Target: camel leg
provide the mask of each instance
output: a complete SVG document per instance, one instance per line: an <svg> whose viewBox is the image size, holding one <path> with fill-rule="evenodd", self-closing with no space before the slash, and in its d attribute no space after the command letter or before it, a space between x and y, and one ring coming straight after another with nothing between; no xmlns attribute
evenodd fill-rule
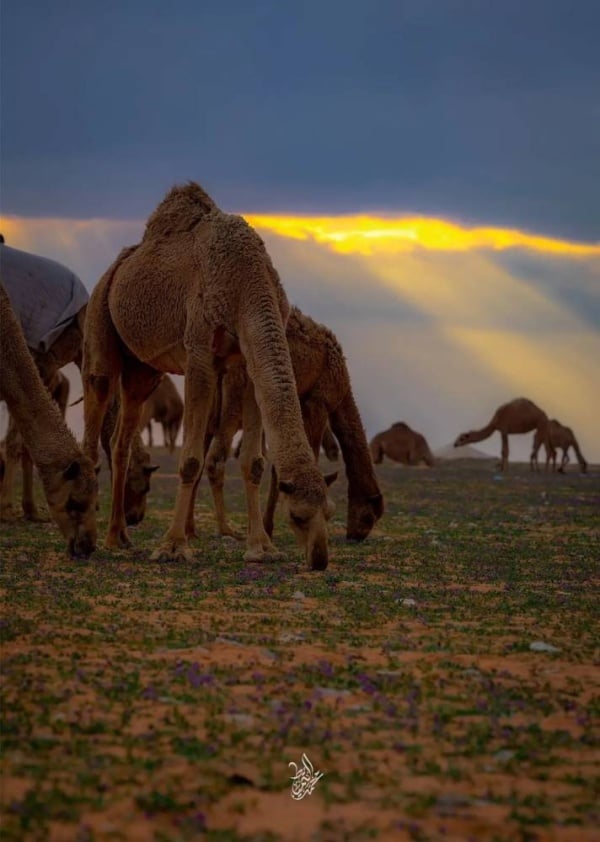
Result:
<svg viewBox="0 0 600 842"><path fill-rule="evenodd" d="M501 436L502 440L501 461L501 471L505 471L507 469L509 454L509 450L508 435L502 431Z"/></svg>
<svg viewBox="0 0 600 842"><path fill-rule="evenodd" d="M112 468L112 501L111 514L105 546L109 548L127 547L132 545L127 530L125 514L124 495L132 441L139 428L140 419L144 403L155 387L161 373L143 363L129 359L125 363L121 376L120 409L116 429L111 442Z"/></svg>
<svg viewBox="0 0 600 842"><path fill-rule="evenodd" d="M5 468L0 497L0 520L10 520L16 518L18 515L14 500L16 471L21 459L23 444L19 431L10 414L5 442Z"/></svg>
<svg viewBox="0 0 600 842"><path fill-rule="evenodd" d="M151 420L150 420L147 425L148 439L148 447L153 447L152 423L152 421Z"/></svg>
<svg viewBox="0 0 600 842"><path fill-rule="evenodd" d="M211 409L216 389L216 378L210 356L193 356L188 351L188 362L185 381L184 424L184 439L180 455L179 470L180 478L171 525L165 535L162 543L152 555L152 559L158 561L189 561L194 558L188 544L186 529L193 514L194 495L201 476L204 463L204 450Z"/></svg>
<svg viewBox="0 0 600 842"><path fill-rule="evenodd" d="M264 528L260 506L260 484L264 470L265 460L262 451L263 430L261 413L256 402L253 384L249 380L244 394L243 417L243 435L240 459L242 473L245 485L248 514L247 548L243 559L248 562L277 561L285 559L285 554L278 552Z"/></svg>
<svg viewBox="0 0 600 842"><path fill-rule="evenodd" d="M217 431L211 442L206 458L206 468L214 504L218 535L232 537L238 540L244 540L244 536L238 532L228 519L224 497L224 485L226 464L231 448L232 441L239 425L237 419L229 419L230 423L225 422L219 426Z"/></svg>
<svg viewBox="0 0 600 842"><path fill-rule="evenodd" d="M23 446L21 458L23 483L22 490L22 506L25 519L34 522L49 522L49 518L41 514L35 503L33 483L33 462L27 448Z"/></svg>
<svg viewBox="0 0 600 842"><path fill-rule="evenodd" d="M328 422L328 415L322 402L306 400L301 405L305 430L309 444L312 450L317 464L319 460L321 446ZM272 538L274 527L274 516L279 496L278 479L274 465L271 471L270 486L263 521L264 528L268 535Z"/></svg>
<svg viewBox="0 0 600 842"><path fill-rule="evenodd" d="M274 529L274 516L279 496L278 477L276 469L272 464L271 470L269 491L263 518L263 526L268 536L272 537Z"/></svg>

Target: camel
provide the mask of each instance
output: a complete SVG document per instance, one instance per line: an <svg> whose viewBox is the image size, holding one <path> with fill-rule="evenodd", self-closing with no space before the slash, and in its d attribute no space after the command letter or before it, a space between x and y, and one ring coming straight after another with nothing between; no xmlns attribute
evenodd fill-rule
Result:
<svg viewBox="0 0 600 842"><path fill-rule="evenodd" d="M245 400L247 427L241 458L247 496L258 502L258 488L253 480L263 463L260 445L264 424L286 502L290 524L304 552L309 569L326 569L328 562L327 518L332 514L325 481L315 464L304 429L285 332L289 303L262 240L242 217L224 213L196 182L173 187L149 218L140 244L124 249L97 284L89 301L84 342L83 376L85 433L83 450L96 464L98 457L98 442L105 412L119 384L121 405L112 450L112 507L106 546L115 548L131 546L124 515L124 484L132 439L140 423L142 406L165 372L185 375L184 437L179 466L180 477L172 523L152 558L159 561L191 560L186 524L194 487L204 465L204 443L218 385L218 369L241 354L246 362L250 384ZM275 549L253 507L250 519L245 559L266 559Z"/></svg>
<svg viewBox="0 0 600 842"><path fill-rule="evenodd" d="M388 429L377 434L371 441L369 446L373 462L377 464L383 463L383 457L386 456L394 461L404 464L415 466L423 462L429 467L434 466L434 458L425 437L411 428L404 422L396 422Z"/></svg>
<svg viewBox="0 0 600 842"><path fill-rule="evenodd" d="M176 441L183 419L183 402L173 380L166 374L155 390L145 403L140 424L141 429L148 428L148 446L153 447L152 434L152 420L159 422L163 427L164 443L171 454L174 450Z"/></svg>
<svg viewBox="0 0 600 842"><path fill-rule="evenodd" d="M83 333L88 294L80 279L68 268L52 260L1 244L2 281L14 312L19 321L30 353L44 383L51 393L61 384L64 391L65 382L57 379L58 371L72 361L81 369ZM14 480L18 463L23 453L24 463L24 514L27 519L39 519L33 501L31 482L32 472L31 463L22 445L18 429L10 416L6 439L6 457L5 474L0 501L0 519L15 517Z"/></svg>
<svg viewBox="0 0 600 842"><path fill-rule="evenodd" d="M372 464L360 415L353 396L350 379L342 349L335 335L326 327L316 322L293 306L285 329L307 437L317 462L324 435L328 429L335 446L334 434L340 444L348 481L347 536L349 540L364 540L383 513L383 499ZM223 497L225 465L234 435L244 424L242 407L246 378L243 364L228 370L224 377L220 424L207 454L207 470L215 505L219 534L237 537L237 533L227 520ZM272 536L274 514L279 490L274 469L263 523L267 533ZM193 517L190 511L188 522L192 530Z"/></svg>
<svg viewBox="0 0 600 842"><path fill-rule="evenodd" d="M556 470L556 452L559 447L562 451L562 457L560 466L557 472L565 473L565 468L569 461L568 451L572 447L574 450L582 472L587 473L587 463L583 456L576 438L571 428L565 426L555 419L549 420L549 435L551 448L546 447L546 469L552 459L553 470ZM537 444L538 447L544 442L540 441Z"/></svg>
<svg viewBox="0 0 600 842"><path fill-rule="evenodd" d="M339 447L336 439L331 430L329 423L328 423L324 430L321 445L326 457L329 461L337 461L339 458Z"/></svg>
<svg viewBox="0 0 600 842"><path fill-rule="evenodd" d="M139 524L144 519L146 508L146 499L150 489L150 478L159 466L151 464L151 457L143 443L139 430L133 437L130 456L124 488L124 512L126 524L130 526ZM106 412L101 429L101 443L112 471L112 441L117 425L119 409L119 401L117 396Z"/></svg>
<svg viewBox="0 0 600 842"><path fill-rule="evenodd" d="M62 417L59 408L51 399L28 350L23 333L4 287L0 283L0 358L2 362L0 369L0 399L4 400L21 433L24 443L36 466L44 489L50 512L67 542L69 555L76 557L87 557L94 551L96 544L97 477L93 463L83 455Z"/></svg>
<svg viewBox="0 0 600 842"><path fill-rule="evenodd" d="M453 445L458 447L484 440L493 434L496 430L500 432L502 439L502 448L500 470L505 471L508 465L509 451L508 436L515 434L523 434L536 430L530 460L530 470L538 470L537 454L542 443L546 444L548 449L553 453L553 447L549 437L548 419L546 413L530 400L525 398L517 398L499 407L490 421L484 428L460 434Z"/></svg>
<svg viewBox="0 0 600 842"><path fill-rule="evenodd" d="M9 415L9 430L5 444L3 463L0 469L0 510L2 519L10 519L15 513L12 497L14 489L14 473L17 463L21 462L23 479L22 488L22 506L23 514L26 520L44 522L48 519L39 512L35 503L33 488L33 463L16 424L11 421L12 416ZM59 371L55 375L48 387L51 397L58 406L64 421L69 394L70 384L66 376ZM6 451L10 452L10 458L6 460Z"/></svg>

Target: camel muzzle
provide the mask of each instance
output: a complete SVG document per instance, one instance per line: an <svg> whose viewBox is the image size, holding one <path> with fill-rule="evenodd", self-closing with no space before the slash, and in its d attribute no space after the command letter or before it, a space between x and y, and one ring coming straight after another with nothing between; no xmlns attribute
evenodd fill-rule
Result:
<svg viewBox="0 0 600 842"><path fill-rule="evenodd" d="M321 539L316 541L313 545L308 548L307 555L308 568L311 570L325 570L328 565L328 552L327 539Z"/></svg>
<svg viewBox="0 0 600 842"><path fill-rule="evenodd" d="M69 555L74 559L87 559L96 549L96 543L94 539L89 536L85 535L79 538L69 540Z"/></svg>

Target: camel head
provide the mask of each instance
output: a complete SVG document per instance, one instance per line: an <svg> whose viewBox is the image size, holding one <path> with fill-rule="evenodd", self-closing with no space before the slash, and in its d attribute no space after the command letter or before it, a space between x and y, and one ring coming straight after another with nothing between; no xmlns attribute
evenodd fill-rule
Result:
<svg viewBox="0 0 600 842"><path fill-rule="evenodd" d="M279 482L279 489L283 495L284 507L287 513L291 527L300 545L304 550L308 568L312 570L325 570L328 564L328 545L327 522L332 516L336 506L327 494L327 488L337 477L337 473L323 477L315 464L311 463L291 478L284 479Z"/></svg>
<svg viewBox="0 0 600 842"><path fill-rule="evenodd" d="M145 450L138 453L134 448L131 454L129 467L127 473L124 492L124 507L126 523L129 527L141 523L145 515L147 495L150 489L150 479L153 472L157 470L159 466L150 464L150 456Z"/></svg>
<svg viewBox="0 0 600 842"><path fill-rule="evenodd" d="M476 440L473 437L474 433L471 431L463 433L459 435L454 443L454 447L459 447L467 445Z"/></svg>
<svg viewBox="0 0 600 842"><path fill-rule="evenodd" d="M96 524L97 497L98 493L97 472L91 460L83 455L71 461L67 467L60 470L46 466L39 466L39 471L50 511L61 532L67 541L69 554L73 557L88 557L96 548L97 529Z"/></svg>
<svg viewBox="0 0 600 842"><path fill-rule="evenodd" d="M382 517L384 510L384 505L383 496L380 492L363 498L359 498L355 499L349 498L348 502L347 519L347 531L346 536L347 540L360 542L367 538L376 522Z"/></svg>

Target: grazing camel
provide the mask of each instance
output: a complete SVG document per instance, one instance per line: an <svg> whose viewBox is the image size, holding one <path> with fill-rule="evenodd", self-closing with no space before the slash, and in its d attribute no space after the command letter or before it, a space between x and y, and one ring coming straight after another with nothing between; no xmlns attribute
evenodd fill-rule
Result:
<svg viewBox="0 0 600 842"><path fill-rule="evenodd" d="M530 470L538 470L537 454L542 443L553 453L553 447L549 437L548 419L546 413L531 401L525 398L517 398L499 407L490 421L484 428L460 434L453 445L458 447L484 440L493 434L496 430L500 432L502 439L502 449L500 470L505 471L508 464L509 451L508 436L515 434L523 434L535 430L534 442L530 458Z"/></svg>
<svg viewBox="0 0 600 842"><path fill-rule="evenodd" d="M82 340L88 294L81 281L70 269L52 260L0 244L0 257L2 269L2 281L14 312L20 323L27 345L44 383L51 393L58 384L56 380L58 370L73 361L81 369ZM19 432L11 415L6 438L6 473L0 501L0 518L15 517L14 492L14 480L18 463L23 452L27 469L23 480L29 487L25 490L27 505L26 518L37 519L30 484L32 473L30 460L22 447Z"/></svg>
<svg viewBox="0 0 600 842"><path fill-rule="evenodd" d="M396 422L387 430L379 433L370 441L370 449L372 458L375 464L382 464L384 455L393 460L403 464L415 466L424 461L427 466L432 467L435 461L425 437L411 428L405 422Z"/></svg>
<svg viewBox="0 0 600 842"><path fill-rule="evenodd" d="M556 470L556 452L559 447L562 451L562 457L560 466L557 472L565 473L565 468L569 461L568 451L572 447L574 450L582 472L587 473L587 463L583 456L576 438L571 428L565 426L555 419L549 420L549 436L552 447L550 448L546 447L546 468L552 459L553 470ZM540 441L537 445L538 447L544 442Z"/></svg>
<svg viewBox="0 0 600 842"><path fill-rule="evenodd" d="M183 419L183 402L173 380L166 374L157 387L145 403L140 424L140 429L148 428L148 446L153 447L152 432L152 420L159 422L163 427L164 443L171 454L174 450L176 441Z"/></svg>
<svg viewBox="0 0 600 842"><path fill-rule="evenodd" d="M36 466L43 485L50 512L66 540L70 555L87 557L94 551L96 544L96 523L97 479L93 463L83 455L62 417L59 408L51 399L28 350L23 334L4 287L0 283L0 360L0 398L6 401L9 411L18 426L26 446Z"/></svg>
<svg viewBox="0 0 600 842"><path fill-rule="evenodd" d="M324 430L321 445L326 457L329 461L337 461L339 458L339 446L331 430L329 423L328 423Z"/></svg>
<svg viewBox="0 0 600 842"><path fill-rule="evenodd" d="M29 453L23 442L21 435L16 424L10 420L13 417L9 415L9 429L4 448L11 454L9 459L4 458L0 473L0 505L1 519L9 519L16 514L13 504L14 480L14 472L19 461L21 462L23 479L22 486L22 506L23 514L26 520L44 522L47 518L40 514L35 503L33 488L33 462ZM69 396L70 386L68 379L59 371L55 375L48 387L51 397L57 405L64 420Z"/></svg>
<svg viewBox="0 0 600 842"><path fill-rule="evenodd" d="M145 517L147 495L150 490L150 478L159 466L151 464L151 457L144 445L140 434L137 431L132 440L131 451L124 488L124 511L125 521L128 526L138 525ZM117 425L119 409L118 397L116 397L106 412L101 429L101 443L112 473L112 441Z"/></svg>
<svg viewBox="0 0 600 842"><path fill-rule="evenodd" d="M329 329L293 307L285 329L307 437L317 462L324 434L329 427L339 442L345 464L348 483L347 538L351 540L364 540L383 513L383 499L372 464L361 418L353 396L349 374L342 349L336 337ZM223 382L222 406L220 424L207 454L207 471L213 495L220 534L237 536L226 517L223 496L225 465L234 435L244 424L242 407L246 376L243 364L227 370ZM279 489L273 469L264 520L266 532L272 536L274 515ZM332 482L334 474L326 479Z"/></svg>
<svg viewBox="0 0 600 842"><path fill-rule="evenodd" d="M331 512L325 481L315 464L304 430L285 333L289 304L262 240L243 218L222 212L197 183L173 187L149 218L141 243L123 251L97 284L89 301L84 344L83 376L85 429L84 451L97 462L99 436L105 413L120 380L120 414L112 449L112 510L106 543L108 547L130 547L124 513L124 484L132 439L140 423L142 407L164 373L185 374L184 439L180 459L180 479L171 526L152 557L157 560L191 560L185 523L194 487L204 465L204 442L217 388L217 369L241 353L245 359L251 384L245 403L248 421L242 459L247 495L258 497L258 487L253 487L253 466L263 463L260 448L263 422L272 449L291 524L311 569L325 569L328 562L327 519ZM265 558L275 549L254 511L249 525L247 558Z"/></svg>

